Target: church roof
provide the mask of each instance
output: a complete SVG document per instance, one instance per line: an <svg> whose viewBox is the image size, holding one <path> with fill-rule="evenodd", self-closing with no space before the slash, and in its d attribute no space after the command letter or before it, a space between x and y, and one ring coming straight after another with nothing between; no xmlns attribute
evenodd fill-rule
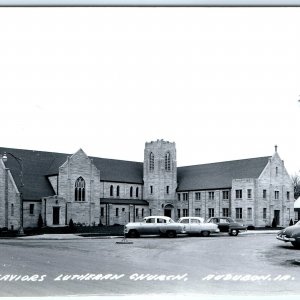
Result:
<svg viewBox="0 0 300 300"><path fill-rule="evenodd" d="M230 188L232 183L232 179L247 178L257 178L261 173L268 162L269 157L256 158L223 162L182 167L178 167L177 171L178 191ZM47 177L53 175L57 175L59 168L67 159L71 154L58 153L41 151L4 148L0 148L0 155L5 152L10 153L22 159L23 165L23 178L24 186L22 191L24 200L37 200L49 196L56 195ZM143 184L143 162L138 162L91 157L95 165L100 171L100 175L101 181L105 181ZM8 160L5 164L10 170L18 188L20 187L20 168L15 160L8 156Z"/></svg>
<svg viewBox="0 0 300 300"><path fill-rule="evenodd" d="M179 167L177 170L177 176L178 186L177 191L200 190L231 188L232 182L233 179L252 178L258 178L267 164L270 157L269 156L263 157L239 160L220 162L207 164Z"/></svg>
<svg viewBox="0 0 300 300"><path fill-rule="evenodd" d="M50 152L40 151L5 148L0 148L1 155L5 152L10 153L22 159L23 165L23 180L24 186L22 191L24 199L33 200L41 199L42 197L56 195L47 177L51 175L57 175L59 167L64 163L71 154L66 154ZM100 171L100 175L101 181L108 181L143 184L143 163L119 160L90 157L95 165ZM20 168L16 160L8 155L8 159L5 164L10 170L18 188L20 187Z"/></svg>

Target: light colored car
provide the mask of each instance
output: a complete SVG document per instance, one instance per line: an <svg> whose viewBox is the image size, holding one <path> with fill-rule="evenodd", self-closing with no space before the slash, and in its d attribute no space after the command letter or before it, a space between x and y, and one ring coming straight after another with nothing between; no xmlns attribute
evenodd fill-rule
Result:
<svg viewBox="0 0 300 300"><path fill-rule="evenodd" d="M216 224L208 223L204 222L204 219L200 217L183 217L178 220L179 224L184 224L186 229L186 232L191 235L194 235L199 234L206 237L210 235L212 233L216 233L220 232L217 225Z"/></svg>
<svg viewBox="0 0 300 300"><path fill-rule="evenodd" d="M138 237L141 235L157 235L166 236L170 238L176 237L179 233L186 233L185 228L185 224L175 223L171 218L164 216L150 216L144 218L142 222L135 222L129 223L125 225L124 232L127 237Z"/></svg>

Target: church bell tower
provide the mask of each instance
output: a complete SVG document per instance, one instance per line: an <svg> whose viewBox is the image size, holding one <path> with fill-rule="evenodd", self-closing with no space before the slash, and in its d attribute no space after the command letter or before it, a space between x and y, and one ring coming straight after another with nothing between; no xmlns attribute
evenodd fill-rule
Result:
<svg viewBox="0 0 300 300"><path fill-rule="evenodd" d="M176 148L175 143L162 140L156 140L158 141L146 142L145 146L144 155L143 177L144 183L144 200L149 201L150 215L164 215L175 219L176 199L177 177Z"/></svg>

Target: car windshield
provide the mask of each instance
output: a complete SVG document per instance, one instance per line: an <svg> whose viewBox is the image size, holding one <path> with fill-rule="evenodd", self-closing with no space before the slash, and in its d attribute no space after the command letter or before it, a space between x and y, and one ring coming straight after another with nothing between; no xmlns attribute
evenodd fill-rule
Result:
<svg viewBox="0 0 300 300"><path fill-rule="evenodd" d="M233 222L235 221L231 218L227 218L227 219L229 222Z"/></svg>

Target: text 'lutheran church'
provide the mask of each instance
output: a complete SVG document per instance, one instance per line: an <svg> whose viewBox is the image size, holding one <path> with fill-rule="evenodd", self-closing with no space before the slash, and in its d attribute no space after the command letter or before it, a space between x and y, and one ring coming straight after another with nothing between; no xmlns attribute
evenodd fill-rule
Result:
<svg viewBox="0 0 300 300"><path fill-rule="evenodd" d="M177 167L175 143L159 140L145 144L144 162L136 162L90 157L81 149L72 155L58 153L4 148L0 148L0 228L7 227L10 231L21 227L37 227L40 214L45 226L68 225L71 219L75 224L92 225L104 225L125 224L131 221L141 221L145 216L154 215L170 216L175 220L183 216L198 216L206 219L213 216L230 216L242 223L256 227L270 225L275 217L278 226L287 226L291 218L294 218L294 202L293 183L275 147L275 153L271 156L214 163L181 167Z"/></svg>

